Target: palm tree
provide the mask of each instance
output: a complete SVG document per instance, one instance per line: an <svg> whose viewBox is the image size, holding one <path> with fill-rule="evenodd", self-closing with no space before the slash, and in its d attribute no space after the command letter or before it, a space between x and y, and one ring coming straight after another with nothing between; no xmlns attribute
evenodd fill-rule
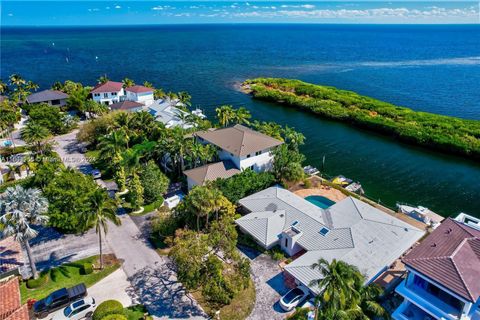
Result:
<svg viewBox="0 0 480 320"><path fill-rule="evenodd" d="M318 269L321 275L321 279L313 280L310 285L316 285L322 292L320 295L320 300L322 305L322 309L327 310L345 310L357 304L360 299L360 294L358 291L358 284L363 285L364 281L364 277L358 270L356 267L350 265L343 261L338 261L334 258L331 263L322 258L311 266L312 269Z"/></svg>
<svg viewBox="0 0 480 320"><path fill-rule="evenodd" d="M239 108L239 109L235 111L234 121L238 124L248 124L250 123L249 119L251 118L251 114L250 113L246 108L242 107Z"/></svg>
<svg viewBox="0 0 480 320"><path fill-rule="evenodd" d="M144 81L143 86L149 88L154 89L154 87L152 83L148 81Z"/></svg>
<svg viewBox="0 0 480 320"><path fill-rule="evenodd" d="M235 111L231 105L225 105L215 109L220 126L224 127L229 125L235 118Z"/></svg>
<svg viewBox="0 0 480 320"><path fill-rule="evenodd" d="M8 85L4 82L1 80L0 81L0 94L6 93L8 90Z"/></svg>
<svg viewBox="0 0 480 320"><path fill-rule="evenodd" d="M135 82L133 80L126 77L122 81L124 89L125 88L131 87L135 85Z"/></svg>
<svg viewBox="0 0 480 320"><path fill-rule="evenodd" d="M98 84L103 84L109 81L109 79L105 73L104 75L99 77L97 80Z"/></svg>
<svg viewBox="0 0 480 320"><path fill-rule="evenodd" d="M99 238L100 269L103 269L103 262L102 239L102 232L106 236L108 229L108 222L111 222L117 226L121 224L121 220L116 215L117 206L114 200L109 197L105 190L98 188L92 194L90 199L91 207L91 211L86 215L85 220L85 226L94 226Z"/></svg>
<svg viewBox="0 0 480 320"><path fill-rule="evenodd" d="M99 155L100 159L110 162L121 161L121 153L127 148L128 138L125 134L123 130L116 130L107 135L104 136L99 139L99 143L98 147L100 151Z"/></svg>
<svg viewBox="0 0 480 320"><path fill-rule="evenodd" d="M26 80L22 78L19 74L12 74L11 76L10 74L9 80L10 84L15 86L18 88L22 86L26 83Z"/></svg>
<svg viewBox="0 0 480 320"><path fill-rule="evenodd" d="M38 152L43 153L43 149L44 143L51 135L49 130L43 126L35 122L29 121L25 127L21 131L21 136L24 141L33 146Z"/></svg>
<svg viewBox="0 0 480 320"><path fill-rule="evenodd" d="M166 95L163 89L159 88L154 90L154 99L161 99L165 97Z"/></svg>
<svg viewBox="0 0 480 320"><path fill-rule="evenodd" d="M38 275L31 249L28 241L36 236L38 232L30 227L34 224L39 225L45 225L48 221L48 216L45 215L48 209L48 201L43 197L38 189L25 189L20 186L15 186L7 189L0 197L0 222L4 227L3 233L8 236L13 236L15 240L19 242L25 247L34 279L38 277Z"/></svg>
<svg viewBox="0 0 480 320"><path fill-rule="evenodd" d="M25 89L26 89L30 91L37 91L39 89L39 85L31 81L27 81L25 85Z"/></svg>
<svg viewBox="0 0 480 320"><path fill-rule="evenodd" d="M180 91L182 92L178 92L177 96L178 96L179 101L185 106L187 107L191 106L191 96L188 92L184 91Z"/></svg>
<svg viewBox="0 0 480 320"><path fill-rule="evenodd" d="M64 86L60 81L56 81L56 83L55 81L51 87L52 90L56 90L63 91L64 87Z"/></svg>

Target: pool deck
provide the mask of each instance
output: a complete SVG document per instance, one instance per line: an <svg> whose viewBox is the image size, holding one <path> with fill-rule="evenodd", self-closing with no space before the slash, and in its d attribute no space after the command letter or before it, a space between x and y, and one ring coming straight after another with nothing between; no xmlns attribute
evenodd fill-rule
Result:
<svg viewBox="0 0 480 320"><path fill-rule="evenodd" d="M305 198L309 196L322 196L327 198L333 201L338 202L347 198L347 196L338 190L335 189L328 186L320 186L316 188L302 189L293 192L297 195L303 198Z"/></svg>

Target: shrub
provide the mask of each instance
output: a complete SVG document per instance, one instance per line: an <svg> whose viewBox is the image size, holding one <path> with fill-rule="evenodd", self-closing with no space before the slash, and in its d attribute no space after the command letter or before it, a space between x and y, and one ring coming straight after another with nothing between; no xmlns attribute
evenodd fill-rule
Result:
<svg viewBox="0 0 480 320"><path fill-rule="evenodd" d="M303 182L304 187L307 189L311 188L312 186L312 182L308 179L305 178Z"/></svg>
<svg viewBox="0 0 480 320"><path fill-rule="evenodd" d="M156 165L154 161L149 161L144 167L141 177L141 183L144 189L144 197L146 203L152 203L162 199L162 195L166 192L169 184L169 179L161 172L160 168Z"/></svg>
<svg viewBox="0 0 480 320"><path fill-rule="evenodd" d="M103 320L128 320L128 319L125 315L121 314L110 314L100 319Z"/></svg>
<svg viewBox="0 0 480 320"><path fill-rule="evenodd" d="M35 279L29 279L26 284L27 288L32 289L38 288L42 286L48 281L48 277L46 276L40 276L39 278Z"/></svg>
<svg viewBox="0 0 480 320"><path fill-rule="evenodd" d="M269 251L271 258L277 261L283 260L285 258L285 254L284 253L280 248L276 247L275 247Z"/></svg>
<svg viewBox="0 0 480 320"><path fill-rule="evenodd" d="M111 315L122 315L122 317L124 312L123 310L123 306L119 301L115 300L108 300L101 303L94 312L92 320L101 320L105 318L106 316ZM118 319L119 320L125 320L126 318L125 319L117 318L110 318L110 320Z"/></svg>
<svg viewBox="0 0 480 320"><path fill-rule="evenodd" d="M82 272L85 276L86 275L93 273L93 265L90 263L84 263L82 267Z"/></svg>

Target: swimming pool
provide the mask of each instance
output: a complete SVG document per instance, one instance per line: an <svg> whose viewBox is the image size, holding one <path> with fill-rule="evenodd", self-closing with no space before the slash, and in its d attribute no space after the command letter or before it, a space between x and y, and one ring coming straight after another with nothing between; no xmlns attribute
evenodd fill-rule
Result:
<svg viewBox="0 0 480 320"><path fill-rule="evenodd" d="M314 196L309 196L304 199L315 205L325 210L337 202L335 202L325 197L321 196L313 195Z"/></svg>

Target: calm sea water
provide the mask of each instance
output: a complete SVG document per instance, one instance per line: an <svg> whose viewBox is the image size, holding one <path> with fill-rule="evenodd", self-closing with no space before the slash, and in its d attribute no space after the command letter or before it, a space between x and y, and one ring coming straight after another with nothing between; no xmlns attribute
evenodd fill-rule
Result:
<svg viewBox="0 0 480 320"><path fill-rule="evenodd" d="M171 91L187 90L192 94L194 105L199 105L212 115L216 106L223 104L247 107L256 119L271 120L294 127L305 134L307 142L303 149L309 163L321 167L322 156L326 157L326 170L329 175L342 174L360 181L370 196L392 206L398 201L428 207L444 215L454 215L461 211L480 216L480 165L457 157L452 157L399 143L393 140L340 123L320 119L311 115L253 100L236 90L237 84L247 78L261 76L274 76L296 78L315 83L337 86L415 109L465 118L480 120L480 26L358 26L336 25L205 25L201 26L159 26L102 28L32 29L3 29L1 41L1 63L0 70L2 79L15 71L47 88L53 81L70 79L92 85L100 75L106 74L112 79L132 78L138 82L146 80Z"/></svg>

